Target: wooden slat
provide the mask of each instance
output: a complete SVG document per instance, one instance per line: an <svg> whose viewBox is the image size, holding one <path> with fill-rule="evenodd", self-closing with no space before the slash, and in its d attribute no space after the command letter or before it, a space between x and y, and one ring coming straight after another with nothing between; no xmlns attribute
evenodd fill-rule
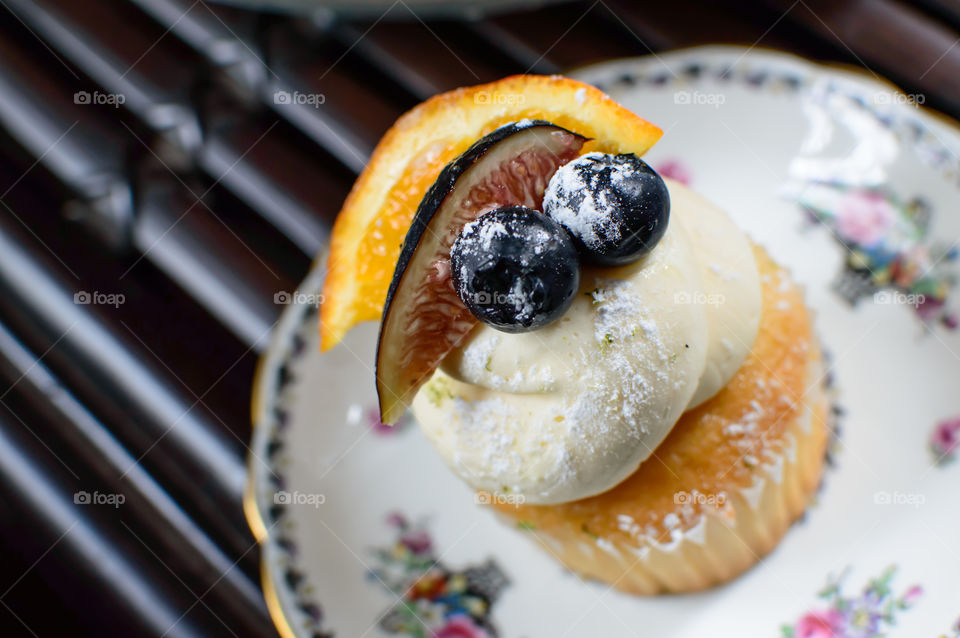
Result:
<svg viewBox="0 0 960 638"><path fill-rule="evenodd" d="M493 17L490 22L526 43L530 49L537 52L538 60L545 60L558 69L564 70L577 66L614 58L643 55L663 48L668 42L655 25L649 24L641 28L635 26L632 30L625 28L606 4L581 2L548 7L542 9Z"/></svg>
<svg viewBox="0 0 960 638"><path fill-rule="evenodd" d="M460 25L447 23L433 23L429 25L415 21L396 23L379 22L374 24L340 25L334 29L340 42L381 70L419 99L424 100L435 94L462 86L492 81L504 75L504 70L491 62L480 49L481 45L469 31Z"/></svg>
<svg viewBox="0 0 960 638"><path fill-rule="evenodd" d="M787 0L767 0L769 5L787 12L787 18L801 24L824 41L850 54L853 59L879 78L884 74L908 92L924 94L925 102L946 108L955 114L960 114L960 48L957 44L960 33L905 4L888 0L855 0L839 3L828 0L811 0L794 6Z"/></svg>

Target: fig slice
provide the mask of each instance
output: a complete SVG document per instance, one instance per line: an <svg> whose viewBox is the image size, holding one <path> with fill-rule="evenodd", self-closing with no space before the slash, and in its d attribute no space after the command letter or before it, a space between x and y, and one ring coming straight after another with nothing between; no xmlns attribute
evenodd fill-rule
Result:
<svg viewBox="0 0 960 638"><path fill-rule="evenodd" d="M577 157L588 138L543 120L524 120L500 127L478 141L444 168L421 202L405 238L386 299L377 348L376 375L381 421L391 425L400 419L419 389L431 376L445 356L467 336L477 322L456 293L451 280L449 263L451 246L464 226L486 212L504 206L522 206L540 210L547 183L558 167Z"/></svg>

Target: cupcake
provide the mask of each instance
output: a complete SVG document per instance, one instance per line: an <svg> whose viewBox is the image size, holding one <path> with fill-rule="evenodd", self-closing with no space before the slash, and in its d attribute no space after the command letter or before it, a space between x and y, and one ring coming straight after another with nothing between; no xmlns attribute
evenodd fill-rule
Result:
<svg viewBox="0 0 960 638"><path fill-rule="evenodd" d="M383 422L395 422L408 407L444 461L505 519L569 568L629 592L645 594L699 590L731 579L772 549L802 511L818 484L826 445L825 406L820 352L801 293L786 273L715 206L681 184L662 178L639 157L659 138L660 130L619 106L597 90L565 78L520 76L439 96L406 114L387 134L349 197L334 229L321 323L324 347L332 347L351 324L372 316L370 299L383 299L375 376ZM344 272L362 262L359 277ZM488 99L500 93L512 94L512 100Z"/></svg>
<svg viewBox="0 0 960 638"><path fill-rule="evenodd" d="M821 354L799 289L762 249L753 247L761 283L763 303L757 335L742 364L720 390L700 405L685 411L667 435L635 472L611 489L595 496L547 506L516 504L519 499L492 500L503 517L522 530L567 567L625 591L640 594L693 591L720 584L745 571L775 547L794 520L800 517L819 484L827 440L827 403Z"/></svg>

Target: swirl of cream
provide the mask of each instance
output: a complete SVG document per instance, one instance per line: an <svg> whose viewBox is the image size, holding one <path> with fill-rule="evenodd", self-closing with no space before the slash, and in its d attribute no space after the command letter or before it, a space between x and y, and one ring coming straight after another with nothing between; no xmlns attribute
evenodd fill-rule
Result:
<svg viewBox="0 0 960 638"><path fill-rule="evenodd" d="M667 180L671 201L671 219L664 237L648 255L636 263L616 268L584 267L579 295L563 318L538 331L509 335L480 324L444 362L414 400L413 409L421 428L449 466L474 489L522 497L526 503L545 504L566 502L601 493L617 485L651 455L685 411L714 396L740 367L755 339L761 311L761 288L749 240L721 210L679 183Z"/></svg>

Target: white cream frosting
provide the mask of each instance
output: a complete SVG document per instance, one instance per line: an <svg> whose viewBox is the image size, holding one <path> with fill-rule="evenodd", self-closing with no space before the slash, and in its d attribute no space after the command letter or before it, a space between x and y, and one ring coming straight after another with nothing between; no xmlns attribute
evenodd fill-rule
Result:
<svg viewBox="0 0 960 638"><path fill-rule="evenodd" d="M460 347L450 354L412 403L420 427L452 469L475 489L521 497L525 503L547 504L571 501L607 491L631 474L650 456L684 412L713 396L739 368L755 340L763 302L758 274L748 239L722 211L683 185L666 180L671 199L671 218L665 235L651 253L636 263L616 268L583 267L580 291L564 317L543 329L519 334L503 333L479 324Z"/></svg>

